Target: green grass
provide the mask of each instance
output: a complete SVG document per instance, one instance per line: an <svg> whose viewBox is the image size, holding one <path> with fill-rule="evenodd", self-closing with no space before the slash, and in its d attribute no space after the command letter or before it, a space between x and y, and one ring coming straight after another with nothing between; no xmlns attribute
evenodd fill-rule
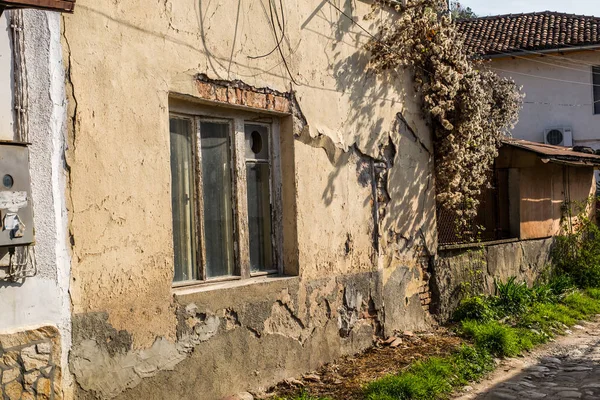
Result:
<svg viewBox="0 0 600 400"><path fill-rule="evenodd" d="M390 375L369 384L365 389L367 400L439 399L452 392L454 388L476 379L493 369L493 359L487 352L465 345L450 356L444 358L434 357L414 364L405 372L394 375Z"/></svg>
<svg viewBox="0 0 600 400"><path fill-rule="evenodd" d="M590 288L586 289L586 294L590 297L596 300L600 300L600 289L596 288Z"/></svg>
<svg viewBox="0 0 600 400"><path fill-rule="evenodd" d="M376 380L365 387L365 395L368 400L422 400L446 398L455 388L477 380L494 368L493 357L514 357L546 341L553 336L564 332L566 326L571 326L584 319L600 313L600 289L587 289L583 291L575 291L566 281L555 284L538 285L532 289L525 288L512 280L503 287L504 293L499 296L479 297L464 301L455 316L460 322L457 333L474 344L462 346L456 353L444 358L433 358L413 364L408 370ZM493 315L505 315L503 322L492 319Z"/></svg>

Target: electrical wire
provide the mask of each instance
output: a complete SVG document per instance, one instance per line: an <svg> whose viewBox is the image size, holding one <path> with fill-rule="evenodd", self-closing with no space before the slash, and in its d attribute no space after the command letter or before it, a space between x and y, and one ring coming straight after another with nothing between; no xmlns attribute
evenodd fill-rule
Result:
<svg viewBox="0 0 600 400"><path fill-rule="evenodd" d="M512 57L522 59L529 61L561 68L580 72L584 72L588 73L590 69L582 69L569 67L539 60L517 55L515 54L507 53L503 52L499 52L499 54L503 54ZM594 65L590 64L589 66L596 66Z"/></svg>
<svg viewBox="0 0 600 400"><path fill-rule="evenodd" d="M365 28L353 18L346 13L342 10L330 0L325 0L333 7L342 15L363 31L374 40L381 45L387 48L389 51L401 55L396 51L395 51L388 45L384 43L378 38ZM432 74L431 72L419 66L414 65L414 66L430 74Z"/></svg>
<svg viewBox="0 0 600 400"><path fill-rule="evenodd" d="M569 63L577 65L590 66L596 66L596 64L590 63L580 60L565 56L560 56L548 53L538 51L528 50L520 50L514 53L506 52L496 52L508 56L515 57L519 54L524 54L522 53L528 54L537 55L545 57L555 58L561 60L562 62ZM557 49L556 52L561 52L561 50ZM592 51L597 51L595 50L589 50Z"/></svg>
<svg viewBox="0 0 600 400"><path fill-rule="evenodd" d="M563 106L561 107L586 107L593 106L598 103L600 103L600 99L591 103L577 103L573 104L565 103L557 103L538 101L524 101L523 104L538 105Z"/></svg>
<svg viewBox="0 0 600 400"><path fill-rule="evenodd" d="M587 83L583 82L566 80L555 78L547 77L539 75L531 74L520 72L507 70L500 68L494 67L490 67L490 68L498 71L531 77L542 79L559 82L572 84L576 84L585 86L596 87L600 87L600 84Z"/></svg>
<svg viewBox="0 0 600 400"><path fill-rule="evenodd" d="M275 46L272 50L265 54L257 56L248 56L249 59L258 59L267 57L274 53L284 40L285 36L283 33L281 37L277 42ZM279 24L279 18L277 12L275 12L276 17L280 28L285 33L285 17L282 2L282 0L280 0L280 6L282 14L282 18L283 24ZM275 28L273 21L273 11L272 2L273 1L269 0L269 4L271 21L271 25L274 30Z"/></svg>

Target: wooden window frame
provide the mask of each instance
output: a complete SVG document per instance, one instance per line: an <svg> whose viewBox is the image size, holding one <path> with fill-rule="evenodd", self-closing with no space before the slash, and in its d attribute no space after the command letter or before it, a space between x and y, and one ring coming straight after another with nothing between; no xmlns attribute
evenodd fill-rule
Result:
<svg viewBox="0 0 600 400"><path fill-rule="evenodd" d="M268 275L283 275L283 243L281 165L280 135L281 121L275 116L232 109L223 109L193 104L175 104L170 105L169 118L181 118L191 120L192 124L195 185L196 223L192 233L196 244L196 256L197 280L174 281L172 287L176 288L239 280ZM234 256L234 276L227 276L208 278L206 272L206 251L204 246L203 201L202 168L200 149L200 125L201 121L230 122L230 143L229 156L231 161ZM269 150L271 211L273 263L276 269L251 273L249 243L249 233L246 170L245 141L245 124L263 125L269 128Z"/></svg>
<svg viewBox="0 0 600 400"><path fill-rule="evenodd" d="M597 87L597 85L600 85L600 66L591 66L592 74L591 78L592 88L592 110L594 115L600 115L600 88Z"/></svg>
<svg viewBox="0 0 600 400"><path fill-rule="evenodd" d="M75 0L0 0L0 12L6 9L27 8L32 8L71 13L74 12Z"/></svg>

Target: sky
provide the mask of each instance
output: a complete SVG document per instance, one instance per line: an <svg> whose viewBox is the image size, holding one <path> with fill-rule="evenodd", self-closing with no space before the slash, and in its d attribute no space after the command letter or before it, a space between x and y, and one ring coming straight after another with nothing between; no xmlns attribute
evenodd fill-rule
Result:
<svg viewBox="0 0 600 400"><path fill-rule="evenodd" d="M584 15L592 15L600 17L600 0L574 0L570 1L558 0L460 0L461 5L470 7L478 16L494 15L516 13L522 13L547 10Z"/></svg>

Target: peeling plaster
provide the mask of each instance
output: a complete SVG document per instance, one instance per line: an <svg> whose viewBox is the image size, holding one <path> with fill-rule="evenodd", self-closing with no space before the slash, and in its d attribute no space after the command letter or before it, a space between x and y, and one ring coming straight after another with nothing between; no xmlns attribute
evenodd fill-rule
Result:
<svg viewBox="0 0 600 400"><path fill-rule="evenodd" d="M383 81L365 71L368 54L360 50L360 31L337 13L314 12L318 2L284 5L288 24L308 29L290 30L282 44L290 67L302 85L293 86L278 57L248 58L272 49L272 33L261 7L253 2L239 2L239 16L219 4L163 1L155 7L142 7L139 0L82 7L77 17L63 16L72 114L70 229L74 257L71 295L75 314L106 313L106 334L74 335L75 349L82 344L90 352L109 353L102 340L117 340L113 357L128 375L117 382L119 390L134 385L156 391L155 382L178 380L171 374L154 374L178 361L178 367L201 371L207 357L234 368L249 362L243 357L228 361L213 353L213 345L226 350L240 346L279 364L268 370L256 366L256 373L222 387L208 388L219 395L242 383L259 384L284 374L363 349L388 321L388 306L405 301L394 297L405 283L392 280L385 295L384 269L403 271L411 249L400 254L393 239L417 237L420 226L429 238L429 227L420 220L435 221L415 203L426 205L425 180L415 179L413 171L431 172L421 145L410 136L411 132L426 145L429 132L424 123L410 121L414 129L401 135L394 126L398 109L420 115L409 83L404 91L397 82ZM282 135L288 142L289 172L283 171L294 215L292 251L286 257L295 259L299 283L295 290L273 293L268 290L242 288L223 299L226 290L208 294L196 293L194 301L172 296L172 225L167 215L171 205L168 131L169 97L174 93L206 105L203 89L215 107L243 108L248 112L260 112L253 104L266 104L269 116L282 116ZM88 388L94 386L94 370L86 364L84 350L71 356ZM131 370L124 362L139 363L143 351L163 353L142 370ZM229 367L200 372L218 382L228 380ZM97 371L100 377L117 370L107 360ZM369 13L369 4L356 3L355 15ZM278 106L268 100L267 94L281 97ZM402 277L418 280L416 268ZM148 383L138 380L139 375L156 377ZM89 66L93 66L96 79L89 81ZM194 377L194 388L205 384ZM406 320L420 319L420 315L410 314ZM390 325L405 323L390 317ZM293 354L288 360L277 358L282 354ZM105 51L119 45L120 52ZM221 85L218 91L206 82ZM244 89L259 95L244 95Z"/></svg>
<svg viewBox="0 0 600 400"><path fill-rule="evenodd" d="M308 297L310 306L305 318L296 310L297 301L287 289L282 290L270 304L268 308L263 305L245 305L243 309L225 308L213 312L192 302L178 307L178 340L174 342L164 338L157 338L150 348L139 350L133 349L131 335L127 332L117 330L108 323L108 315L101 313L79 315L74 318L74 345L70 355L70 367L80 387L102 399L110 399L140 384L143 379L153 377L161 371L171 371L180 363L189 358L197 348L205 343L209 346L218 337L244 331L253 338L263 340L272 335L294 341L304 348L319 329L323 329L330 323L338 324L341 339L345 340L356 334L371 336L379 331L379 311L372 297L369 280L364 279L358 283L344 283L329 279L317 284ZM260 329L253 328L245 323L260 325ZM238 318L241 311L247 318ZM335 316L332 310L334 306L338 312ZM362 300L368 298L368 304Z"/></svg>

